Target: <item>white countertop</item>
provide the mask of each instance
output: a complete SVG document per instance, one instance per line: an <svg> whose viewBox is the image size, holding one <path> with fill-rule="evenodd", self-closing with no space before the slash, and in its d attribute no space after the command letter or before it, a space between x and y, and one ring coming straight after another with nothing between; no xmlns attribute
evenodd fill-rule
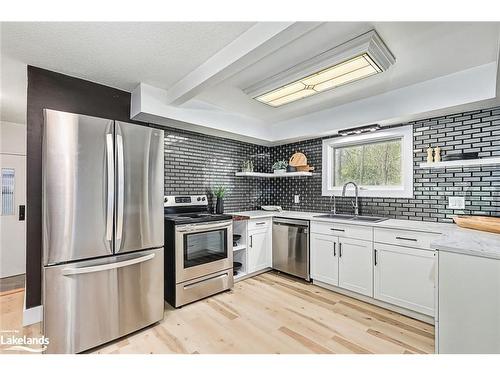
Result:
<svg viewBox="0 0 500 375"><path fill-rule="evenodd" d="M300 219L321 222L333 222L356 225L385 228L419 231L425 232L442 234L458 227L454 224L431 222L407 220L390 219L376 223L371 223L338 219L324 218L316 217L320 215L325 215L325 213L319 212L285 211L272 211L256 210L254 211L249 211L233 212L228 214L246 216L250 219L255 219L269 217L280 217Z"/></svg>
<svg viewBox="0 0 500 375"><path fill-rule="evenodd" d="M440 251L459 253L469 255L491 258L500 259L500 234L489 233L475 230L457 227L454 229L444 234L438 239L432 242L432 245Z"/></svg>

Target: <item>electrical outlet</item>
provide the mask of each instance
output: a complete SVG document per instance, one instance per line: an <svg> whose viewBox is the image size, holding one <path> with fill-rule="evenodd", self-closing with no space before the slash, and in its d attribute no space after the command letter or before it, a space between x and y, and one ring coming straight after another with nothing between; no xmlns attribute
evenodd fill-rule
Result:
<svg viewBox="0 0 500 375"><path fill-rule="evenodd" d="M296 204L300 203L300 196L298 195L294 195L294 203Z"/></svg>
<svg viewBox="0 0 500 375"><path fill-rule="evenodd" d="M463 197L454 197L450 196L449 198L448 196L448 207L451 209L464 209L465 207L465 198Z"/></svg>

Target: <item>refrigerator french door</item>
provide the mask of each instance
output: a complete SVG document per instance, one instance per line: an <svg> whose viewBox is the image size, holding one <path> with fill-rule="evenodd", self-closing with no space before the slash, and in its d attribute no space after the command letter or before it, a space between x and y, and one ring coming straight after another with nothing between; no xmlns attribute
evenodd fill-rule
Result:
<svg viewBox="0 0 500 375"><path fill-rule="evenodd" d="M45 119L43 139L43 216L42 221L44 274L43 293L44 317L44 333L50 340L47 353L74 353L86 350L163 319L163 131L128 123L50 110L44 110Z"/></svg>

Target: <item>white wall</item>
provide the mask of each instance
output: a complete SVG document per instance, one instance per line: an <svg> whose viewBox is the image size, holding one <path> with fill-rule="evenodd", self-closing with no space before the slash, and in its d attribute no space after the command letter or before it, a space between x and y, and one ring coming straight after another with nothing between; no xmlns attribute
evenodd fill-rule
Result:
<svg viewBox="0 0 500 375"><path fill-rule="evenodd" d="M16 215L12 216L0 216L0 277L6 277L25 273L26 235L26 221L18 221L18 206L21 204L26 204L26 138L27 132L25 124L0 121L0 168L5 166L16 165L16 182L23 181L23 186L15 185L16 197L15 195Z"/></svg>

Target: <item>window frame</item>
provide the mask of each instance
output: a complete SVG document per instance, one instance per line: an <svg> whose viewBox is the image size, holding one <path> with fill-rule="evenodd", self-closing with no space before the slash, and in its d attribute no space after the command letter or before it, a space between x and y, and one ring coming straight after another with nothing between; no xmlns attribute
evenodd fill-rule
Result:
<svg viewBox="0 0 500 375"><path fill-rule="evenodd" d="M334 186L335 172L335 149L337 148L391 140L397 139L401 139L401 170L402 174L401 178L402 186L359 186L359 197L380 197L403 198L413 198L413 127L410 125L398 127L380 130L373 132L356 135L342 136L323 140L322 151L322 196L340 195L342 192L342 187ZM348 190L352 190L351 186Z"/></svg>

